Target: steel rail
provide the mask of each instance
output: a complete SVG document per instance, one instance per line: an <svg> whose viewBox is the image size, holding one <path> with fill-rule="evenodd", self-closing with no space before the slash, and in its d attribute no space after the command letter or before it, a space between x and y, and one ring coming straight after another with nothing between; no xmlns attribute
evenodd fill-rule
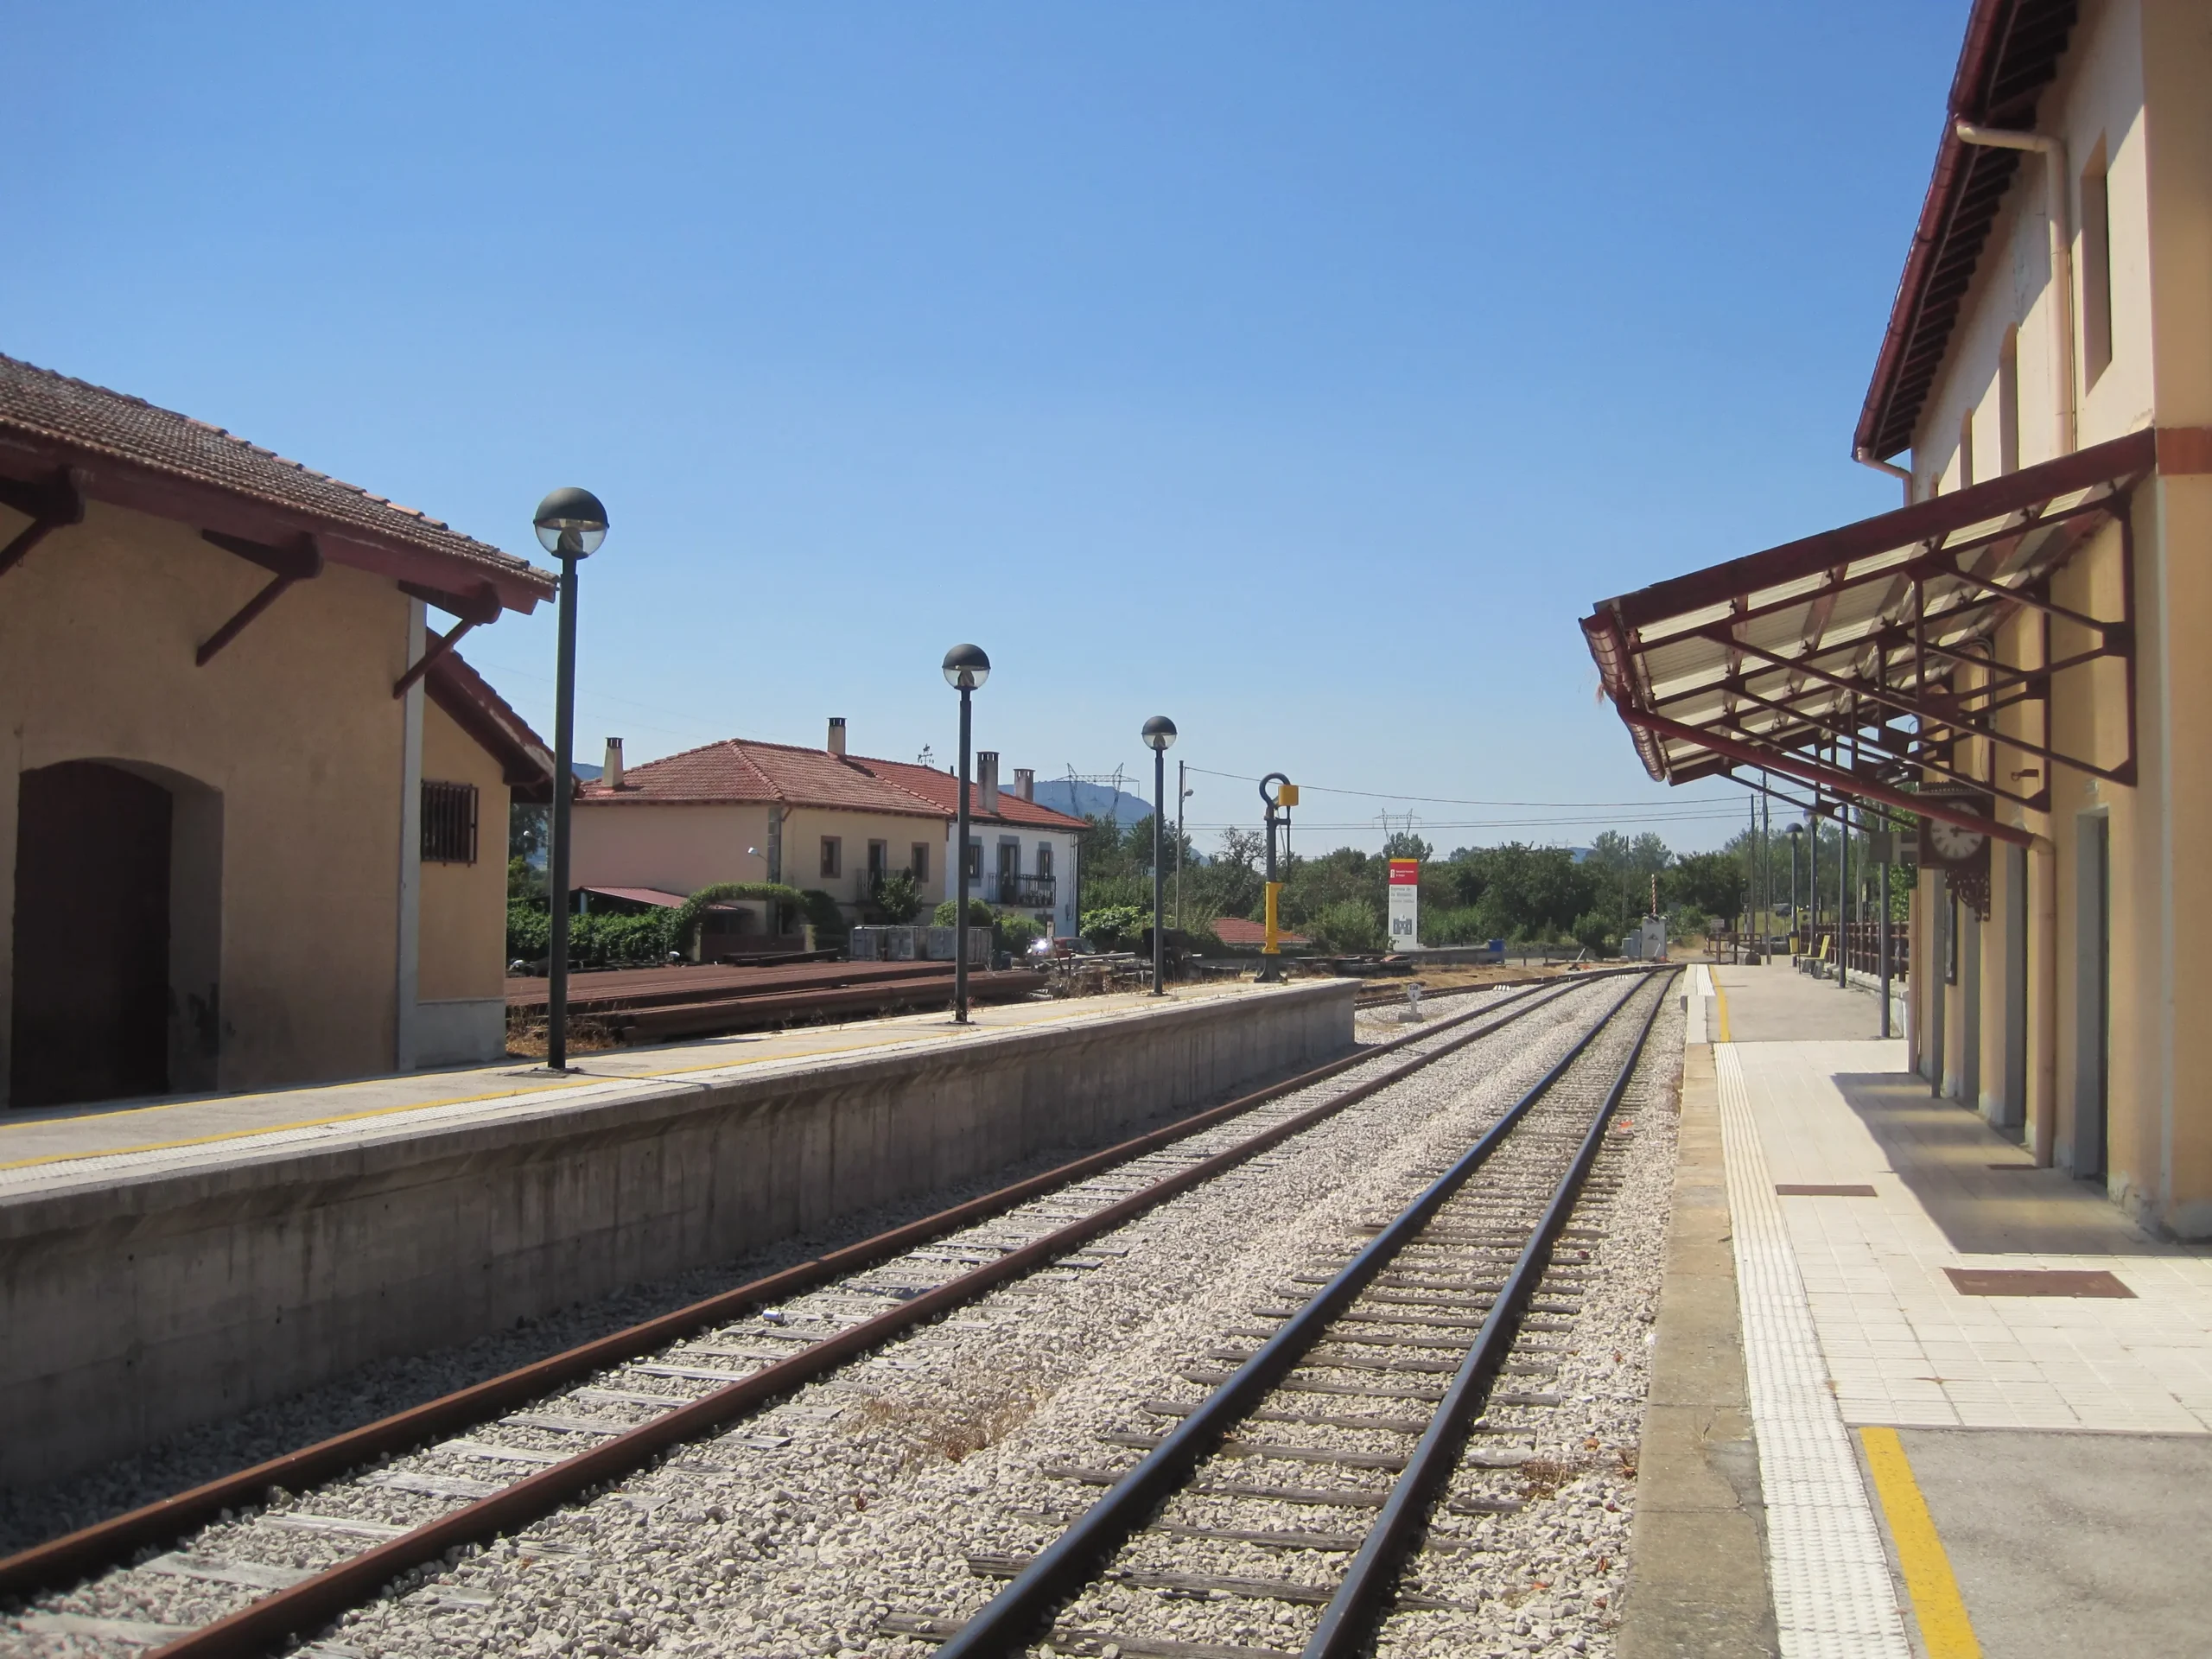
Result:
<svg viewBox="0 0 2212 1659"><path fill-rule="evenodd" d="M1524 1307L1548 1267L1554 1243L1576 1204L1619 1104L1626 1094L1666 997L1656 997L1588 1133L1484 1319L1481 1329L1303 1651L1301 1659L1351 1659L1368 1647L1381 1606L1394 1585L1405 1548L1426 1520L1434 1499L1455 1468L1466 1428L1481 1407L1505 1358Z"/></svg>
<svg viewBox="0 0 2212 1659"><path fill-rule="evenodd" d="M1540 1001L1541 985L1507 999L1510 1012L1396 1065L1240 1142L899 1305L489 1495L327 1568L155 1649L149 1659L201 1659L263 1653L365 1600L398 1574L552 1513L581 1492L639 1469L672 1446L696 1437L1056 1257L1325 1120L1360 1100L1560 999L1587 975ZM547 1393L543 1366L561 1363L560 1382L657 1347L754 1306L873 1264L961 1224L989 1216L1082 1176L1179 1140L1272 1098L1313 1084L1409 1043L1435 1038L1434 1029L1362 1052L930 1217L425 1406L415 1413L435 1412L465 1395L479 1402L468 1422L481 1421L487 1392L530 1374L533 1385L501 1395L501 1404ZM1496 1004L1451 1018L1453 1027L1499 1012ZM427 1438L419 1424L406 1435L409 1446ZM1647 979L1651 969L1614 969Z"/></svg>
<svg viewBox="0 0 2212 1659"><path fill-rule="evenodd" d="M1325 1336L1327 1329L1495 1152L1648 982L1639 981L1627 988L1557 1062L1461 1155L1160 1443L938 1649L938 1659L1004 1659L1027 1646L1047 1626L1055 1610L1071 1596L1189 1479L1192 1471Z"/></svg>
<svg viewBox="0 0 2212 1659"><path fill-rule="evenodd" d="M397 1454L438 1433L475 1426L563 1384L724 1322L752 1306L773 1302L904 1253L918 1244L1211 1127L1381 1056L1526 1000L1541 987L1531 987L1482 1008L1452 1015L1427 1029L1385 1041L952 1207L631 1326L0 1559L0 1596L22 1596L73 1583L84 1574L122 1561L141 1547L166 1542L215 1518L223 1510L258 1504L270 1485L299 1491L387 1453Z"/></svg>

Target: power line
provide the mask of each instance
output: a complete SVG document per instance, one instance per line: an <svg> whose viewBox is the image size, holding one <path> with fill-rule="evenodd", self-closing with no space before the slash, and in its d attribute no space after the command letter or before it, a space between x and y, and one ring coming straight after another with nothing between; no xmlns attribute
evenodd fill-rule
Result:
<svg viewBox="0 0 2212 1659"><path fill-rule="evenodd" d="M1300 793L1330 793L1375 799L1440 804L1459 804L1496 807L1584 809L1647 805L1647 801L1573 802L1494 800L1466 798L1444 798L1333 787L1300 783ZM1258 778L1204 768L1192 765L1189 771L1233 780L1257 784ZM1682 804L1713 804L1702 798Z"/></svg>

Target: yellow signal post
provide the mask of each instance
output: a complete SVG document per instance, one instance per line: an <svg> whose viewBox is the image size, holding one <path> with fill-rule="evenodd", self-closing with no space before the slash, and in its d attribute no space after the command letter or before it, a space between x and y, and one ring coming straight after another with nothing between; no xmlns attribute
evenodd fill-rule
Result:
<svg viewBox="0 0 2212 1659"><path fill-rule="evenodd" d="M1257 978L1260 982L1280 982L1284 976L1278 959L1281 955L1279 908L1281 884L1277 879L1276 829L1279 823L1287 830L1289 808L1298 804L1299 791L1281 772L1271 772L1260 781L1259 791L1265 810L1266 859L1265 872L1265 932L1262 955L1263 959Z"/></svg>

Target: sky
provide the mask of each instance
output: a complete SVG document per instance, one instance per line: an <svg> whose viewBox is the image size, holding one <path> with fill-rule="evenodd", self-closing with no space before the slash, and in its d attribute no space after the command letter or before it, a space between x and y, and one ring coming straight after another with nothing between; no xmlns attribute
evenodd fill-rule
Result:
<svg viewBox="0 0 2212 1659"><path fill-rule="evenodd" d="M1683 851L1719 844L1745 820L1739 787L1651 782L1608 707L1576 624L1597 600L1896 505L1897 484L1850 461L1849 442L1939 138L1966 0L1571 5L1221 3L162 6L29 0L10 10L9 255L0 261L0 351L188 413L523 555L543 493L580 483L605 500L613 528L581 579L578 759L620 734L630 764L732 734L817 746L842 714L855 753L950 763L957 712L938 664L953 643L981 643L995 669L976 701L976 744L1045 777L1150 772L1137 728L1155 712L1176 720L1195 839L1256 818L1259 773L1300 782L1298 845L1379 845L1387 811L1441 848L1655 830ZM550 737L555 626L548 606L473 634L463 652Z"/></svg>

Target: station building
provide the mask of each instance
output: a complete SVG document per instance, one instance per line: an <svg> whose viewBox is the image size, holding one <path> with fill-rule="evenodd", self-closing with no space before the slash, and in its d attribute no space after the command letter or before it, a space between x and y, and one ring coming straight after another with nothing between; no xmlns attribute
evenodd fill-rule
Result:
<svg viewBox="0 0 2212 1659"><path fill-rule="evenodd" d="M1942 122L1933 172L1853 439L1854 456L1901 479L1902 509L1603 601L1582 624L1605 687L1653 777L1674 783L1721 774L1865 827L1916 825L1921 868L1912 879L1909 1033L1913 1063L1936 1089L2018 1135L2037 1161L2096 1182L2145 1223L2184 1238L2212 1237L2212 959L2193 938L2212 911L2212 14L2197 0L1975 0Z"/></svg>
<svg viewBox="0 0 2212 1659"><path fill-rule="evenodd" d="M550 596L554 579L511 555L212 427L126 396L0 356L0 1090L17 1109L183 1091L246 1090L498 1057L503 1051L505 827L512 792L550 799L551 759L530 729L450 648L461 633ZM430 629L433 609L459 620Z"/></svg>

